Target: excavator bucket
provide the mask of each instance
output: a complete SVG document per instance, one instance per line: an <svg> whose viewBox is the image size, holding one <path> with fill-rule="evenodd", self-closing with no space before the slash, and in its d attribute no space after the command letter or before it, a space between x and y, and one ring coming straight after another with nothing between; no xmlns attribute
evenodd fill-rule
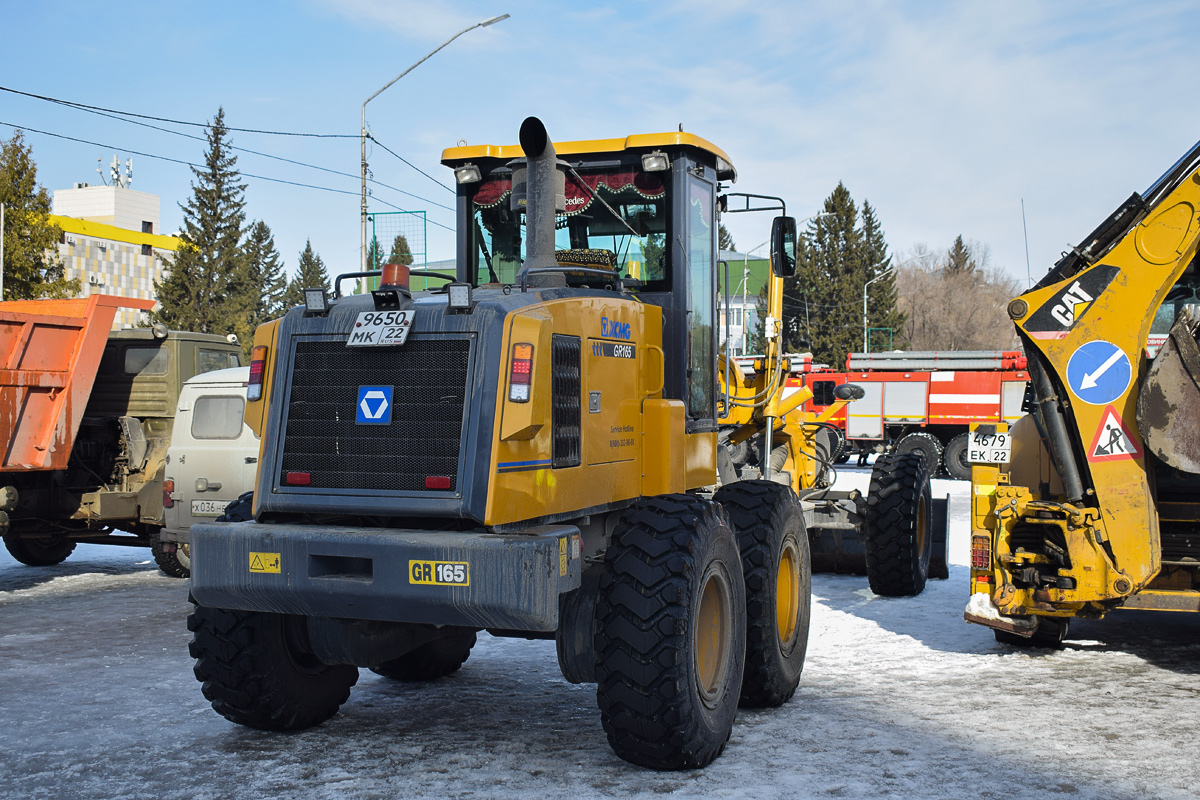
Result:
<svg viewBox="0 0 1200 800"><path fill-rule="evenodd" d="M1137 409L1137 422L1147 448L1167 464L1186 473L1200 474L1200 347L1197 343L1197 332L1200 325L1200 314L1192 307L1185 306L1170 331L1168 337L1151 366L1139 394Z"/></svg>

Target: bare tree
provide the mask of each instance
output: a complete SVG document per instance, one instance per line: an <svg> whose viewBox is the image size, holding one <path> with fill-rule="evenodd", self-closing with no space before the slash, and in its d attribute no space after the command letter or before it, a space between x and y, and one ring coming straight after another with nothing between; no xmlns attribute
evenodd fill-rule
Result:
<svg viewBox="0 0 1200 800"><path fill-rule="evenodd" d="M906 316L904 331L910 350L998 350L1018 348L1015 329L1006 312L1007 303L1019 292L1019 283L1001 270L988 266L989 256L987 247L973 241L964 245L960 237L955 243L961 260L974 266L970 269L956 269L950 258L955 249L938 253L921 244L913 247L907 257L897 259L902 263L897 276L898 307Z"/></svg>

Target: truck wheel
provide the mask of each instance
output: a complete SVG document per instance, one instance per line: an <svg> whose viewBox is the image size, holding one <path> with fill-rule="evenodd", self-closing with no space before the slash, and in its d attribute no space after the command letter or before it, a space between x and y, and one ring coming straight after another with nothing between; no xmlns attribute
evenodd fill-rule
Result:
<svg viewBox="0 0 1200 800"><path fill-rule="evenodd" d="M685 494L646 498L625 511L614 532L606 555L596 608L597 696L603 726L615 754L631 763L659 770L702 768L722 753L732 731L742 680L746 622L745 591L737 542L721 506Z"/></svg>
<svg viewBox="0 0 1200 800"><path fill-rule="evenodd" d="M901 454L920 452L924 455L930 469L930 477L936 476L941 468L943 447L936 437L929 433L921 431L909 434L900 439L894 448L894 453Z"/></svg>
<svg viewBox="0 0 1200 800"><path fill-rule="evenodd" d="M1038 626L1032 637L1023 637L1007 631L994 630L995 638L997 642L1024 649L1033 648L1061 649L1068 633L1069 623L1069 618L1039 617Z"/></svg>
<svg viewBox="0 0 1200 800"><path fill-rule="evenodd" d="M727 510L739 541L746 593L747 629L745 662L740 701L741 707L773 707L781 705L793 696L801 676L807 648L811 600L811 563L809 543L800 502L790 487L767 481L745 481L722 487L713 498Z"/></svg>
<svg viewBox="0 0 1200 800"><path fill-rule="evenodd" d="M257 729L280 731L300 730L319 724L332 716L347 698L358 677L358 668L350 665L326 665L307 650L307 625L304 617L196 606L187 623L194 635L188 649L195 660L194 672L214 710L232 722Z"/></svg>
<svg viewBox="0 0 1200 800"><path fill-rule="evenodd" d="M474 630L466 629L426 643L401 657L372 668L373 672L387 678L402 681L431 681L445 676L457 671L468 658L477 638Z"/></svg>
<svg viewBox="0 0 1200 800"><path fill-rule="evenodd" d="M922 593L927 579L932 549L932 514L930 491L930 467L921 452L882 455L873 467L862 529L866 566L870 588L875 594L885 596L913 596Z"/></svg>
<svg viewBox="0 0 1200 800"><path fill-rule="evenodd" d="M943 455L944 468L950 477L961 480L971 480L971 464L968 459L969 439L969 433L963 433L954 437L948 442Z"/></svg>
<svg viewBox="0 0 1200 800"><path fill-rule="evenodd" d="M48 536L36 538L23 537L16 534L8 534L3 537L5 546L14 559L28 566L51 566L61 563L72 553L76 546L75 542L60 536Z"/></svg>
<svg viewBox="0 0 1200 800"><path fill-rule="evenodd" d="M159 533L151 533L150 538L152 555L160 569L168 576L187 579L190 575L190 546L184 543L174 542L169 543L161 541Z"/></svg>

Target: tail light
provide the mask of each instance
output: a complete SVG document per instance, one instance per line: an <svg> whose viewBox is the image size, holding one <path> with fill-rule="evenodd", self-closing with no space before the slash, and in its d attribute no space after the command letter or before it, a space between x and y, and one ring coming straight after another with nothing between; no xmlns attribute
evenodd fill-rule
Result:
<svg viewBox="0 0 1200 800"><path fill-rule="evenodd" d="M247 400L252 401L261 400L263 379L268 347L259 345L253 348L251 352L251 360L249 378L247 389Z"/></svg>
<svg viewBox="0 0 1200 800"><path fill-rule="evenodd" d="M514 343L510 369L510 382L509 401L524 403L530 401L530 387L532 370L533 350L532 344L526 343Z"/></svg>
<svg viewBox="0 0 1200 800"><path fill-rule="evenodd" d="M971 567L975 570L991 570L991 546L990 537L986 535L973 535L971 547Z"/></svg>
<svg viewBox="0 0 1200 800"><path fill-rule="evenodd" d="M162 486L162 504L164 508L172 508L174 504L172 496L175 487L173 479L164 479Z"/></svg>
<svg viewBox="0 0 1200 800"><path fill-rule="evenodd" d="M311 485L311 473L307 472L289 471L284 474L284 480L285 484L295 486L307 486Z"/></svg>
<svg viewBox="0 0 1200 800"><path fill-rule="evenodd" d="M427 476L425 479L425 485L426 489L435 490L449 490L451 487L451 479L447 476Z"/></svg>

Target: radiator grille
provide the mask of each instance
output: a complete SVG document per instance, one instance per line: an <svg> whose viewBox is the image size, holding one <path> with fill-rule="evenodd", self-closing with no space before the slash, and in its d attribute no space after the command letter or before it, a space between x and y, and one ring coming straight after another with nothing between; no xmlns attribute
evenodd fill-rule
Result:
<svg viewBox="0 0 1200 800"><path fill-rule="evenodd" d="M426 491L427 476L449 477L449 492L457 489L470 344L466 339L409 340L402 348L346 347L343 342L297 342L280 472L309 472L311 488ZM360 386L393 386L390 425L367 425L355 421ZM283 474L276 480L283 485Z"/></svg>
<svg viewBox="0 0 1200 800"><path fill-rule="evenodd" d="M552 424L553 434L552 467L557 468L578 466L581 462L581 340L577 337L554 335L552 339Z"/></svg>

